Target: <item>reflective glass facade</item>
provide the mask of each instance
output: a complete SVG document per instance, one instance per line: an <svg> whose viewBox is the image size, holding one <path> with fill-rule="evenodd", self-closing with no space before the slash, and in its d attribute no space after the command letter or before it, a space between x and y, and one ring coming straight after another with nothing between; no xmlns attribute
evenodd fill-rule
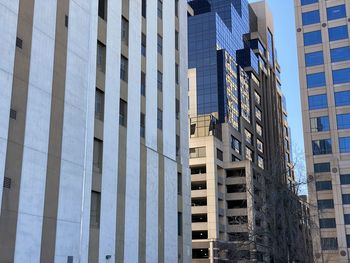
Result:
<svg viewBox="0 0 350 263"><path fill-rule="evenodd" d="M350 129L350 114L337 114L337 128L340 129Z"/></svg>
<svg viewBox="0 0 350 263"><path fill-rule="evenodd" d="M309 110L313 110L326 108L328 107L327 100L327 95L325 94L320 94L322 95L317 95L309 96L308 99L309 106Z"/></svg>
<svg viewBox="0 0 350 263"><path fill-rule="evenodd" d="M340 26L331 28L328 29L329 37L329 41L335 41L345 39L349 38L348 37L348 30L347 25L342 25L344 26Z"/></svg>
<svg viewBox="0 0 350 263"><path fill-rule="evenodd" d="M337 62L345 61L350 60L350 47L348 46L344 47L336 48L330 50L331 57L331 61L332 63Z"/></svg>
<svg viewBox="0 0 350 263"><path fill-rule="evenodd" d="M318 3L318 0L301 0L301 5L307 5L315 3Z"/></svg>
<svg viewBox="0 0 350 263"><path fill-rule="evenodd" d="M324 72L320 72L320 73L309 74L306 76L307 80L307 88L312 88L321 87L326 85L325 73Z"/></svg>
<svg viewBox="0 0 350 263"><path fill-rule="evenodd" d="M323 116L319 117L311 118L310 124L311 126L311 131L314 132L320 132L329 131L330 129L329 121L329 117L327 116Z"/></svg>
<svg viewBox="0 0 350 263"><path fill-rule="evenodd" d="M302 19L303 25L309 25L317 23L321 22L320 21L320 15L319 10L315 10L313 11L302 13Z"/></svg>
<svg viewBox="0 0 350 263"><path fill-rule="evenodd" d="M346 17L346 10L345 5L338 5L340 6L336 6L327 8L327 19L329 20L333 20L342 18Z"/></svg>
<svg viewBox="0 0 350 263"><path fill-rule="evenodd" d="M324 51L316 51L318 52L314 52L305 54L305 63L306 67L314 66L318 65L322 65L324 63L323 52Z"/></svg>
<svg viewBox="0 0 350 263"><path fill-rule="evenodd" d="M350 106L350 91L343 91L341 92L335 92L335 104L337 107L344 106Z"/></svg>
<svg viewBox="0 0 350 263"><path fill-rule="evenodd" d="M319 29L318 31L308 32L309 33L304 33L304 45L306 46L318 44L322 43L322 37L321 32Z"/></svg>
<svg viewBox="0 0 350 263"><path fill-rule="evenodd" d="M332 74L333 76L333 83L336 84L340 84L349 83L350 81L350 68L344 68L346 69L333 70Z"/></svg>

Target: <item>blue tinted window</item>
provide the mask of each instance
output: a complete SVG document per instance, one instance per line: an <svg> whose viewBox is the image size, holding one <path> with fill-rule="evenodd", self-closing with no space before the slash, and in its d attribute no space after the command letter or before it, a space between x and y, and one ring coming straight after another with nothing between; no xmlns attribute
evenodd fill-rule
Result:
<svg viewBox="0 0 350 263"><path fill-rule="evenodd" d="M321 228L336 228L336 223L335 218L326 218L324 219L319 219L320 227Z"/></svg>
<svg viewBox="0 0 350 263"><path fill-rule="evenodd" d="M329 31L329 39L330 41L334 41L348 38L348 30L346 25L337 27L329 28L328 33Z"/></svg>
<svg viewBox="0 0 350 263"><path fill-rule="evenodd" d="M314 52L305 54L305 61L306 67L314 66L318 65L322 65L324 63L323 52L324 51L316 51L318 52Z"/></svg>
<svg viewBox="0 0 350 263"><path fill-rule="evenodd" d="M350 224L350 214L344 214L344 223L346 224Z"/></svg>
<svg viewBox="0 0 350 263"><path fill-rule="evenodd" d="M333 70L332 75L333 73L333 84L341 84L350 82L350 68L345 68L347 69Z"/></svg>
<svg viewBox="0 0 350 263"><path fill-rule="evenodd" d="M315 173L330 172L330 163L318 163L314 164L314 171Z"/></svg>
<svg viewBox="0 0 350 263"><path fill-rule="evenodd" d="M329 107L328 106L327 102L327 98L326 94L322 94L320 95L309 96L308 98L309 106L309 110L321 109Z"/></svg>
<svg viewBox="0 0 350 263"><path fill-rule="evenodd" d="M340 137L339 140L339 145L340 153L349 153L350 151L350 137Z"/></svg>
<svg viewBox="0 0 350 263"><path fill-rule="evenodd" d="M327 18L328 20L332 20L346 17L346 12L345 5L338 5L340 6L336 6L327 8Z"/></svg>
<svg viewBox="0 0 350 263"><path fill-rule="evenodd" d="M307 86L308 88L312 88L321 87L326 85L325 73L323 72L319 72L321 73L309 74L306 76L307 80Z"/></svg>
<svg viewBox="0 0 350 263"><path fill-rule="evenodd" d="M350 105L350 91L344 91L340 92L335 92L335 103L337 107L340 106L346 106Z"/></svg>
<svg viewBox="0 0 350 263"><path fill-rule="evenodd" d="M319 31L315 31L306 33L304 33L304 45L307 46L322 43L322 37L320 29Z"/></svg>
<svg viewBox="0 0 350 263"><path fill-rule="evenodd" d="M301 5L307 5L315 3L318 3L318 0L301 0Z"/></svg>
<svg viewBox="0 0 350 263"><path fill-rule="evenodd" d="M343 204L350 204L350 194L343 194L342 196Z"/></svg>
<svg viewBox="0 0 350 263"><path fill-rule="evenodd" d="M330 129L329 121L329 117L327 116L323 116L319 117L311 118L310 122L311 132L320 132L329 131Z"/></svg>
<svg viewBox="0 0 350 263"><path fill-rule="evenodd" d="M340 180L341 184L350 184L350 175L348 174L344 174L346 175L340 175Z"/></svg>
<svg viewBox="0 0 350 263"><path fill-rule="evenodd" d="M331 55L331 61L332 63L337 62L343 61L350 60L350 48L348 45L347 47L343 47L339 48L331 49L330 53Z"/></svg>
<svg viewBox="0 0 350 263"><path fill-rule="evenodd" d="M334 208L334 204L333 199L327 199L323 200L318 200L317 202L318 204L318 208L321 209L329 209Z"/></svg>
<svg viewBox="0 0 350 263"><path fill-rule="evenodd" d="M313 155L317 155L330 154L332 153L332 148L331 139L325 139L323 140L316 140L312 141Z"/></svg>
<svg viewBox="0 0 350 263"><path fill-rule="evenodd" d="M340 129L350 129L350 114L338 114L337 117L337 128Z"/></svg>
<svg viewBox="0 0 350 263"><path fill-rule="evenodd" d="M331 181L317 181L316 184L316 191L332 190L332 185Z"/></svg>
<svg viewBox="0 0 350 263"><path fill-rule="evenodd" d="M320 22L320 17L319 10L314 10L316 11L313 11L302 13L302 24L304 25L308 25L318 23Z"/></svg>

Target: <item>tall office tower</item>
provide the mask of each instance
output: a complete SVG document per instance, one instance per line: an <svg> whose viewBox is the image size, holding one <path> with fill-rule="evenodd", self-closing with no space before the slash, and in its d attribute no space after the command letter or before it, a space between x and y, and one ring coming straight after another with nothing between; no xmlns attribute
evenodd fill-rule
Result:
<svg viewBox="0 0 350 263"><path fill-rule="evenodd" d="M316 226L313 230L313 236L314 256L318 262L348 262L350 258L350 172L350 55L349 39L350 5L349 0L336 0L332 1L320 0L295 0L296 29L298 50L300 85L303 121L307 174L310 182L308 186L312 212Z"/></svg>
<svg viewBox="0 0 350 263"><path fill-rule="evenodd" d="M187 52L187 2L183 0L166 1L156 0L101 0L97 1L75 0L13 0L0 2L0 183L1 210L0 221L0 262L179 262L191 262L190 213L190 181L188 169Z"/></svg>
<svg viewBox="0 0 350 263"><path fill-rule="evenodd" d="M194 14L188 20L189 62L190 158L192 198L192 262L218 262L223 259L232 262L248 260L263 262L290 262L298 259L305 262L307 256L306 245L302 242L296 242L305 238L299 228L300 221L306 227L300 216L302 206L294 192L294 174L290 159L290 141L285 104L280 85L280 71L275 50L272 17L264 1L248 5L247 0L194 0L189 2Z"/></svg>

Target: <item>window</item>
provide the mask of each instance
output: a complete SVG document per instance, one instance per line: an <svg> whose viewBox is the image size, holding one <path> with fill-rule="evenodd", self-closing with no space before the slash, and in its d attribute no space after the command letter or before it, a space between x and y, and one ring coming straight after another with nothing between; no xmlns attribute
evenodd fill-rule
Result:
<svg viewBox="0 0 350 263"><path fill-rule="evenodd" d="M249 131L245 129L244 132L245 137L245 141L250 144L254 144L252 142L252 135Z"/></svg>
<svg viewBox="0 0 350 263"><path fill-rule="evenodd" d="M119 124L125 127L127 127L127 102L121 99L120 98L119 117Z"/></svg>
<svg viewBox="0 0 350 263"><path fill-rule="evenodd" d="M334 70L332 71L333 79L333 84L340 84L349 83L350 81L350 68L346 68L344 69Z"/></svg>
<svg viewBox="0 0 350 263"><path fill-rule="evenodd" d="M327 108L328 104L327 103L327 95L325 94L320 94L322 95L317 95L309 96L308 99L309 106L309 110L314 110Z"/></svg>
<svg viewBox="0 0 350 263"><path fill-rule="evenodd" d="M146 17L147 3L147 1L146 0L142 0L142 15L145 19Z"/></svg>
<svg viewBox="0 0 350 263"><path fill-rule="evenodd" d="M316 191L332 190L332 182L330 181L317 181L316 184Z"/></svg>
<svg viewBox="0 0 350 263"><path fill-rule="evenodd" d="M17 116L17 111L11 108L10 111L10 118L14 120L16 120Z"/></svg>
<svg viewBox="0 0 350 263"><path fill-rule="evenodd" d="M190 148L189 151L190 158L201 158L206 157L206 148L204 147L199 147L195 148ZM202 169L201 172L199 173L202 173Z"/></svg>
<svg viewBox="0 0 350 263"><path fill-rule="evenodd" d="M324 200L319 200L317 201L318 205L318 209L330 209L334 208L334 204L333 199L326 199Z"/></svg>
<svg viewBox="0 0 350 263"><path fill-rule="evenodd" d="M175 99L175 107L176 119L179 119L180 115L180 101L177 99Z"/></svg>
<svg viewBox="0 0 350 263"><path fill-rule="evenodd" d="M159 18L162 18L163 6L162 0L158 0L157 9L157 13Z"/></svg>
<svg viewBox="0 0 350 263"><path fill-rule="evenodd" d="M306 67L310 67L313 66L320 65L324 64L323 51L316 51L318 52L314 52L305 54L305 63Z"/></svg>
<svg viewBox="0 0 350 263"><path fill-rule="evenodd" d="M350 114L339 114L335 117L337 117L337 128L340 129L350 129Z"/></svg>
<svg viewBox="0 0 350 263"><path fill-rule="evenodd" d="M128 43L129 28L128 21L126 18L122 17L122 24L121 39L124 44L127 45Z"/></svg>
<svg viewBox="0 0 350 263"><path fill-rule="evenodd" d="M348 225L350 224L350 214L344 214L344 222L347 226Z"/></svg>
<svg viewBox="0 0 350 263"><path fill-rule="evenodd" d="M342 5L330 7L327 8L327 19L329 20L333 20L342 18L346 17L346 9L344 4Z"/></svg>
<svg viewBox="0 0 350 263"><path fill-rule="evenodd" d="M204 230L202 231L192 231L192 238L193 240L202 239L207 239L208 237L208 231L204 231Z"/></svg>
<svg viewBox="0 0 350 263"><path fill-rule="evenodd" d="M100 120L103 121L104 117L104 92L98 89L96 89L95 98L95 118Z"/></svg>
<svg viewBox="0 0 350 263"><path fill-rule="evenodd" d="M179 84L179 66L176 62L175 64L175 80L176 84Z"/></svg>
<svg viewBox="0 0 350 263"><path fill-rule="evenodd" d="M263 156L262 158L259 154L258 156L258 166L262 169L264 169L264 163Z"/></svg>
<svg viewBox="0 0 350 263"><path fill-rule="evenodd" d="M178 212L178 236L181 236L182 234L182 213L180 212Z"/></svg>
<svg viewBox="0 0 350 263"><path fill-rule="evenodd" d="M336 223L335 218L327 218L325 219L319 219L319 222L320 228L336 228Z"/></svg>
<svg viewBox="0 0 350 263"><path fill-rule="evenodd" d="M141 113L140 120L140 136L143 138L145 138L145 114L143 113Z"/></svg>
<svg viewBox="0 0 350 263"><path fill-rule="evenodd" d="M307 88L312 88L321 87L326 85L326 81L325 74L324 72L318 72L320 73L309 74L308 73L306 77L307 79Z"/></svg>
<svg viewBox="0 0 350 263"><path fill-rule="evenodd" d="M262 126L261 126L258 124L256 124L256 131L258 135L262 137L263 131L262 130Z"/></svg>
<svg viewBox="0 0 350 263"><path fill-rule="evenodd" d="M143 33L142 32L141 39L141 52L142 56L144 56L145 58L146 54L146 35Z"/></svg>
<svg viewBox="0 0 350 263"><path fill-rule="evenodd" d="M202 222L207 222L207 214L192 214L192 221L193 223Z"/></svg>
<svg viewBox="0 0 350 263"><path fill-rule="evenodd" d="M120 74L120 79L121 79L126 82L128 81L128 61L126 57L122 56L121 55L121 59Z"/></svg>
<svg viewBox="0 0 350 263"><path fill-rule="evenodd" d="M97 67L101 72L105 72L105 68L106 54L106 48L104 44L99 41L98 40L97 47Z"/></svg>
<svg viewBox="0 0 350 263"><path fill-rule="evenodd" d="M233 136L231 136L231 148L236 152L239 154L241 154L241 142L238 140Z"/></svg>
<svg viewBox="0 0 350 263"><path fill-rule="evenodd" d="M346 235L347 247L350 248L350 235Z"/></svg>
<svg viewBox="0 0 350 263"><path fill-rule="evenodd" d="M98 13L99 17L105 20L107 20L107 0L99 0L98 11Z"/></svg>
<svg viewBox="0 0 350 263"><path fill-rule="evenodd" d="M162 91L163 85L163 76L162 72L158 71L157 74L157 87L159 91Z"/></svg>
<svg viewBox="0 0 350 263"><path fill-rule="evenodd" d="M255 115L257 119L261 121L262 119L262 114L260 110L256 107L255 108Z"/></svg>
<svg viewBox="0 0 350 263"><path fill-rule="evenodd" d="M318 0L301 0L301 4L302 6L305 5L313 4L314 3L318 3Z"/></svg>
<svg viewBox="0 0 350 263"><path fill-rule="evenodd" d="M90 217L90 227L99 228L100 224L100 213L101 199L101 195L99 192L93 191L91 193L91 198Z"/></svg>
<svg viewBox="0 0 350 263"><path fill-rule="evenodd" d="M246 216L227 216L227 221L229 225L236 225L247 224L248 222L248 217Z"/></svg>
<svg viewBox="0 0 350 263"><path fill-rule="evenodd" d="M318 44L322 43L322 37L321 32L319 29L318 31L308 32L309 33L304 33L304 45L306 46Z"/></svg>
<svg viewBox="0 0 350 263"><path fill-rule="evenodd" d="M208 259L209 257L209 252L208 248L204 248L200 249L192 249L192 258L195 259Z"/></svg>
<svg viewBox="0 0 350 263"><path fill-rule="evenodd" d="M176 50L179 50L179 32L177 31L175 31L175 46Z"/></svg>
<svg viewBox="0 0 350 263"><path fill-rule="evenodd" d="M338 248L337 238L321 238L321 249L324 250L337 250Z"/></svg>
<svg viewBox="0 0 350 263"><path fill-rule="evenodd" d="M175 16L178 17L179 11L179 0L175 0Z"/></svg>
<svg viewBox="0 0 350 263"><path fill-rule="evenodd" d="M335 92L335 103L337 107L344 106L349 106L350 104L350 91L344 91L340 92Z"/></svg>
<svg viewBox="0 0 350 263"><path fill-rule="evenodd" d="M342 25L344 26L340 26L331 28L328 29L329 36L329 40L331 41L335 41L343 39L347 39L348 37L348 32L347 25Z"/></svg>
<svg viewBox="0 0 350 263"><path fill-rule="evenodd" d="M261 152L263 152L263 143L259 140L257 138L257 149Z"/></svg>
<svg viewBox="0 0 350 263"><path fill-rule="evenodd" d="M311 11L302 13L302 23L305 27L305 25L309 25L317 23L321 22L320 21L320 15L319 10L313 10L315 11Z"/></svg>
<svg viewBox="0 0 350 263"><path fill-rule="evenodd" d="M254 97L256 104L260 105L261 103L261 97L255 90L254 93Z"/></svg>
<svg viewBox="0 0 350 263"><path fill-rule="evenodd" d="M350 137L339 137L339 145L340 153L349 153L350 151Z"/></svg>
<svg viewBox="0 0 350 263"><path fill-rule="evenodd" d="M158 108L157 111L157 128L161 130L162 130L163 126L163 111Z"/></svg>
<svg viewBox="0 0 350 263"><path fill-rule="evenodd" d="M350 204L350 194L343 194L342 197L343 204Z"/></svg>
<svg viewBox="0 0 350 263"><path fill-rule="evenodd" d="M143 72L141 72L141 94L142 96L146 96L146 74Z"/></svg>
<svg viewBox="0 0 350 263"><path fill-rule="evenodd" d="M316 140L312 141L313 155L317 155L330 154L332 153L332 148L331 139L324 139L322 140Z"/></svg>
<svg viewBox="0 0 350 263"><path fill-rule="evenodd" d="M227 208L230 209L243 208L247 208L247 200L229 200L231 201L227 201Z"/></svg>
<svg viewBox="0 0 350 263"><path fill-rule="evenodd" d="M314 166L314 172L317 173L330 172L330 163L315 163Z"/></svg>
<svg viewBox="0 0 350 263"><path fill-rule="evenodd" d="M217 158L218 160L223 161L223 152L219 149L217 149Z"/></svg>
<svg viewBox="0 0 350 263"><path fill-rule="evenodd" d="M227 193L237 193L246 192L247 190L246 184L234 184L230 185L227 185L226 188Z"/></svg>
<svg viewBox="0 0 350 263"><path fill-rule="evenodd" d="M253 161L253 152L250 148L246 147L245 150L246 155L246 159L251 160L249 161Z"/></svg>
<svg viewBox="0 0 350 263"><path fill-rule="evenodd" d="M350 174L346 174L344 175L340 175L340 181L342 185L349 184L350 184Z"/></svg>
<svg viewBox="0 0 350 263"><path fill-rule="evenodd" d="M180 146L180 136L178 135L176 135L176 156L179 156Z"/></svg>
<svg viewBox="0 0 350 263"><path fill-rule="evenodd" d="M329 131L330 129L329 121L329 117L327 116L323 116L319 117L311 118L311 132L320 132Z"/></svg>
<svg viewBox="0 0 350 263"><path fill-rule="evenodd" d="M332 63L337 62L345 61L350 60L350 47L348 46L344 47L336 48L330 50L331 60Z"/></svg>
<svg viewBox="0 0 350 263"><path fill-rule="evenodd" d="M177 182L178 194L181 195L182 193L182 174L180 173L178 173L178 177L176 178L178 178Z"/></svg>
<svg viewBox="0 0 350 263"><path fill-rule="evenodd" d="M96 138L94 138L93 155L93 167L95 172L101 173L102 171L103 150L103 142L100 140Z"/></svg>
<svg viewBox="0 0 350 263"><path fill-rule="evenodd" d="M162 45L163 40L162 35L161 37L158 33L157 38L157 49L158 53L162 55L163 48Z"/></svg>

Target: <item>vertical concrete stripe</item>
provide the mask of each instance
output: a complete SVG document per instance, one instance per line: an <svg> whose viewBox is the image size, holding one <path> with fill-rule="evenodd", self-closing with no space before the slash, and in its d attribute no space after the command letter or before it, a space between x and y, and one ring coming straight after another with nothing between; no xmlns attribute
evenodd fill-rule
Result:
<svg viewBox="0 0 350 263"><path fill-rule="evenodd" d="M147 33L146 44L147 50L146 71L146 117L145 115L146 123L146 135L145 133L146 145L147 147L156 151L157 149L157 115L157 96L158 92L157 85L157 57L158 59L157 45L154 44L157 43L157 33L158 19L156 6L158 0L148 0L146 12L147 16L146 23Z"/></svg>
<svg viewBox="0 0 350 263"><path fill-rule="evenodd" d="M106 59L105 92L104 129L103 168L101 192L101 206L99 246L99 262L104 262L106 255L112 255L110 261L115 261L115 252L117 217L117 194L118 154L119 132L119 109L120 87L120 76L115 72L120 72L121 32L121 15L122 5L120 0L110 0L108 3L107 28Z"/></svg>
<svg viewBox="0 0 350 263"><path fill-rule="evenodd" d="M21 37L23 41L22 49L16 48L15 55L15 60L13 68L13 80L7 80L12 82L11 106L15 108L17 112L17 117L15 121L10 121L8 132L8 143L6 152L5 171L5 175L11 178L12 182L11 188L3 192L0 222L0 254L3 261L13 262L14 259L19 200L19 195L21 179L22 163L23 150L26 116L29 75L33 24L34 0L28 1L21 0L19 4L17 26L17 36ZM11 10L16 11L16 3L6 2L6 6ZM15 48L16 37L12 35L15 39L12 40ZM10 35L1 39L10 39ZM25 20L25 14L28 14L28 19ZM7 22L1 25L7 26ZM2 60L2 64L7 60ZM10 64L5 67L9 67Z"/></svg>
<svg viewBox="0 0 350 263"><path fill-rule="evenodd" d="M163 128L163 152L165 156L171 159L176 159L176 128L175 105L175 1L163 1Z"/></svg>
<svg viewBox="0 0 350 263"><path fill-rule="evenodd" d="M41 262L54 262L56 231L56 225L58 201L59 179L61 159L63 124L64 100L66 68L67 46L68 29L65 25L65 16L68 15L69 0L62 0L57 2L56 27L53 76L52 94L51 99L52 103L51 108L48 157L44 205L44 215L41 242Z"/></svg>
<svg viewBox="0 0 350 263"><path fill-rule="evenodd" d="M147 172L146 195L146 263L158 263L158 208L159 204L158 197L158 161L158 153L151 149L147 149Z"/></svg>
<svg viewBox="0 0 350 263"><path fill-rule="evenodd" d="M55 262L66 262L68 256L73 256L74 261L87 262L88 254L90 205L92 170L92 156L94 112L94 103L96 76L97 23L97 1L71 0L69 6L69 25L67 47L66 83L65 90L64 112L60 177L55 253Z"/></svg>
<svg viewBox="0 0 350 263"><path fill-rule="evenodd" d="M146 231L147 231L145 219L147 220L146 217L146 211L147 177L147 149L143 143L140 146L140 187L139 192L140 190L139 199L140 204L139 207L139 242L138 240L139 246L139 255L138 262L141 263L145 263L146 261Z"/></svg>
<svg viewBox="0 0 350 263"><path fill-rule="evenodd" d="M189 167L189 154L188 147L189 149L188 114L188 69L187 36L187 2L183 1L179 1L179 16L178 14L179 22L179 50L180 54L179 63L180 110L180 161L182 165L182 188L183 226L182 236L183 242L183 263L188 263L192 262L192 253L191 216L191 181Z"/></svg>
<svg viewBox="0 0 350 263"><path fill-rule="evenodd" d="M158 155L158 186L158 262L165 262L164 259L164 174L164 156L162 155Z"/></svg>
<svg viewBox="0 0 350 263"><path fill-rule="evenodd" d="M2 0L0 2L0 47L1 45L0 54L1 59L0 62L0 136L0 216L1 214L1 209L4 177L5 169L6 153L9 124L9 117L11 102L11 97L13 78L15 57L17 24L19 5L19 0L10 1Z"/></svg>
<svg viewBox="0 0 350 263"><path fill-rule="evenodd" d="M139 199L140 171L140 99L141 69L141 55L140 51L141 43L141 0L129 0L129 62L128 103L127 112L128 120L126 154L126 166L125 213L125 227L124 250L124 262L132 263L138 261L138 241L139 219Z"/></svg>
<svg viewBox="0 0 350 263"><path fill-rule="evenodd" d="M15 258L14 262L23 262L30 258L34 261L40 261L41 236L43 217L46 177L49 134L53 70L57 2L53 0L36 0L34 6L31 59L30 65L27 106L25 132L23 154L21 180L19 202L16 237Z"/></svg>

